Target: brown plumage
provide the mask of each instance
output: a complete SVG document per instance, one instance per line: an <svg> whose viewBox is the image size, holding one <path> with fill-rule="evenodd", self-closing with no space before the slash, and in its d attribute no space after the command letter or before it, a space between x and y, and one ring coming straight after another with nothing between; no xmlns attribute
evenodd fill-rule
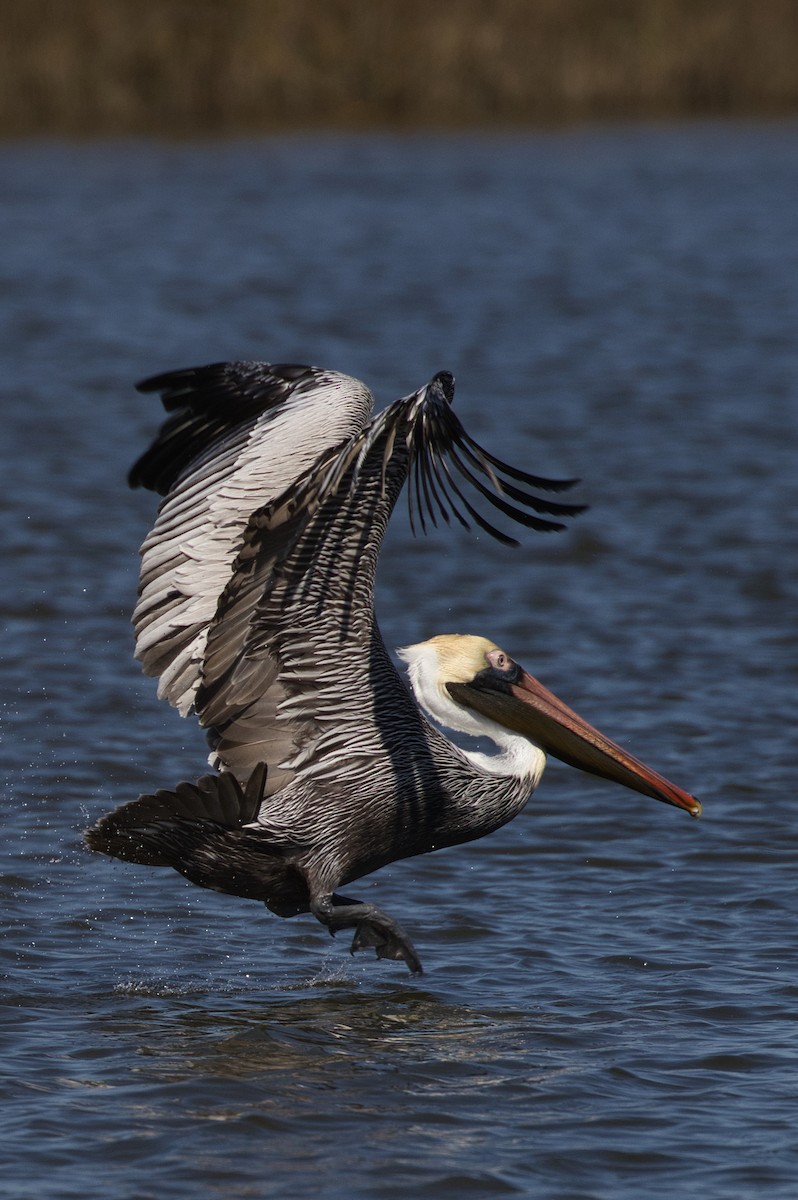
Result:
<svg viewBox="0 0 798 1200"><path fill-rule="evenodd" d="M453 380L447 373L371 418L371 397L364 385L341 374L306 367L233 362L171 373L144 382L142 391L159 391L172 416L131 471L131 482L164 494L155 526L143 545L139 599L134 615L138 655L146 672L159 677L159 694L206 727L217 774L139 799L104 817L86 834L90 848L131 861L171 866L197 884L263 902L281 917L310 911L331 931L354 928L353 951L368 946L420 973L419 957L399 925L376 907L346 898L336 889L392 861L480 837L517 815L536 785L548 751L695 813L698 803L603 738L563 706L553 717L549 695L494 644L482 638L440 637L406 650L415 699L392 664L375 622L373 596L376 562L389 515L406 480L410 483L411 517L423 528L440 518L478 526L506 543L514 541L477 507L483 501L514 521L538 530L558 529L581 509L531 492L561 490L571 483L534 477L502 463L470 439L452 410ZM461 751L424 717L419 704L441 725L492 736L501 751L494 757Z"/></svg>

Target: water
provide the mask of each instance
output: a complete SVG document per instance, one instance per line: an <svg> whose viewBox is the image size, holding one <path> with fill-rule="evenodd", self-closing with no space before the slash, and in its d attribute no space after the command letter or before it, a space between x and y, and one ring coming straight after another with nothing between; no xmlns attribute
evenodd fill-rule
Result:
<svg viewBox="0 0 798 1200"><path fill-rule="evenodd" d="M798 1176L795 739L798 483L795 461L798 360L798 129L793 124L589 130L507 138L319 138L194 145L8 145L1 151L4 321L2 543L4 836L3 915L3 1194L14 1198L360 1197L533 1196L562 1200L793 1197ZM486 841L389 868L349 890L398 916L415 940L428 971L421 982L332 941L310 917L281 922L253 904L203 892L172 875L89 856L80 830L116 802L202 771L201 736L161 704L132 659L128 617L153 497L126 491L123 474L159 420L153 399L136 396L130 382L158 369L238 356L317 362L367 378L382 402L415 388L439 368L455 371L458 409L475 437L533 472L579 475L590 508L564 536L527 536L517 552L453 532L414 542L398 515L381 564L380 619L391 647L450 630L490 635L599 726L705 802L703 821L553 763L526 814Z"/></svg>

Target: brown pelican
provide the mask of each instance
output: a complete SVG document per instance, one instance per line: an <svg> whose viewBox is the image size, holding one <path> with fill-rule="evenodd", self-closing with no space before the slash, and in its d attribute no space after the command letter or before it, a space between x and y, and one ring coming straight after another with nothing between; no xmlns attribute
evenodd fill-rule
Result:
<svg viewBox="0 0 798 1200"><path fill-rule="evenodd" d="M411 520L426 530L426 520L472 522L503 542L517 544L477 509L477 496L517 523L539 530L558 529L581 508L536 495L570 486L510 467L471 440L452 410L454 379L445 372L372 418L372 396L363 383L336 372L295 365L220 363L152 377L139 390L159 393L171 416L130 472L130 483L164 495L154 527L143 544L139 598L134 614L136 653L147 673L159 677L159 695L207 728L214 774L139 798L104 816L85 836L91 849L128 861L174 868L197 885L260 901L283 918L310 911L330 932L353 929L352 951L372 946L379 958L403 960L413 974L422 972L419 958L401 926L375 906L340 894L341 887L393 861L482 837L520 813L540 779L547 754L698 816L699 802L594 730L490 640L472 636L438 636L399 652L408 665L412 694L391 662L376 625L373 601L375 568L385 527L403 484L409 482ZM438 727L492 738L495 755L457 748Z"/></svg>

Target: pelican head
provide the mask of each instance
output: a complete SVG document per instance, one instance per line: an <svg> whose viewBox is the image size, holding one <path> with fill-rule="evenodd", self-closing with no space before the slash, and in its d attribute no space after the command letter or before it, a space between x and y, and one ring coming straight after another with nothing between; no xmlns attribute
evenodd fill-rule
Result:
<svg viewBox="0 0 798 1200"><path fill-rule="evenodd" d="M580 717L494 643L483 637L464 635L441 635L398 651L407 663L411 685L419 703L434 720L450 729L478 736L489 736L507 752L518 746L519 737L534 749L525 758L516 752L512 757L525 763L525 772L539 777L548 754L581 770L613 780L633 790L686 810L693 816L699 816L702 808L696 799L623 750ZM473 756L484 762L486 756Z"/></svg>

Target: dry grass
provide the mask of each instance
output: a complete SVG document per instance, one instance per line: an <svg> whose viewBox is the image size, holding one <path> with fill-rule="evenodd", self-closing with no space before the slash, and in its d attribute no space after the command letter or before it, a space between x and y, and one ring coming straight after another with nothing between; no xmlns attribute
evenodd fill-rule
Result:
<svg viewBox="0 0 798 1200"><path fill-rule="evenodd" d="M794 113L798 108L798 4L793 0L23 0L0 0L0 134L194 134L328 127L490 127L616 117Z"/></svg>

